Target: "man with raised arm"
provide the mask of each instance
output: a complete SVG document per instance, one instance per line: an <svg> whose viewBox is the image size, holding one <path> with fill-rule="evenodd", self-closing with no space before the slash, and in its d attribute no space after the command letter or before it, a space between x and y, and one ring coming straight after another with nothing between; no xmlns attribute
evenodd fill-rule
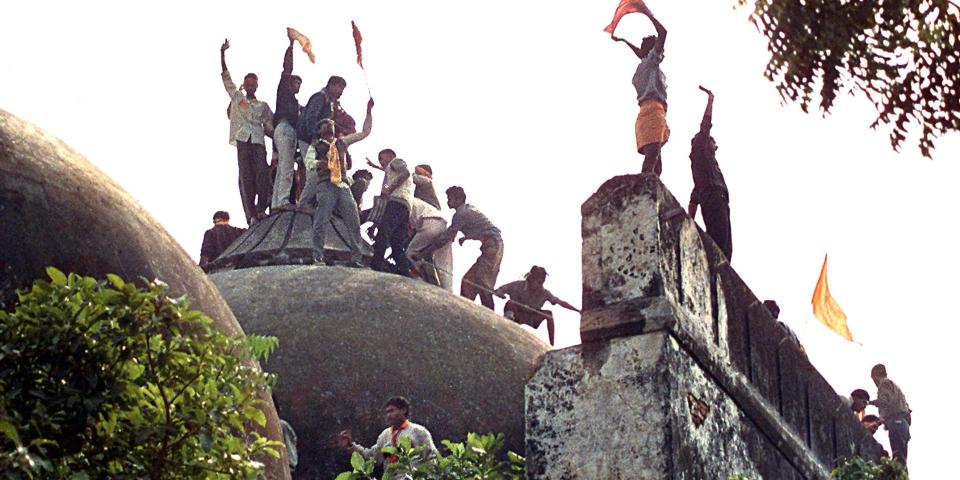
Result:
<svg viewBox="0 0 960 480"><path fill-rule="evenodd" d="M714 95L711 91L701 86L700 89L707 93L708 99L698 133L692 138L690 158L694 187L687 210L691 218L695 218L698 205L702 207L701 212L707 233L730 261L732 257L732 238L728 189L716 158L717 144L711 133Z"/></svg>
<svg viewBox="0 0 960 480"><path fill-rule="evenodd" d="M649 17L658 35L645 37L639 49L627 40L613 36L614 40L626 43L639 59L640 63L631 81L636 89L639 106L639 112L635 125L637 151L645 156L641 172L657 174L658 178L662 170L661 147L668 140L670 132L666 122L667 100L667 88L664 75L660 67L663 57L664 47L667 31L645 4L640 4L637 11Z"/></svg>
<svg viewBox="0 0 960 480"><path fill-rule="evenodd" d="M298 146L304 155L308 147L308 142L298 141L296 129L300 114L300 107L296 95L300 89L302 81L300 77L293 74L293 47L295 40L289 28L287 32L289 45L285 52L281 77L277 87L276 110L274 117L275 132L274 141L278 154L278 164L276 176L273 188L273 197L271 203L271 211L294 209L294 205L290 201L291 190L293 186L295 158Z"/></svg>
<svg viewBox="0 0 960 480"><path fill-rule="evenodd" d="M239 183L241 200L248 225L255 223L265 212L270 200L264 192L258 192L257 184L263 184L263 177L268 174L266 163L265 135L273 136L273 113L267 103L257 99L255 95L258 85L258 76L249 72L244 78L241 89L235 85L226 66L225 52L231 46L226 38L221 47L221 61L223 86L232 100L228 110L230 121L230 144L236 146L238 157Z"/></svg>
<svg viewBox="0 0 960 480"><path fill-rule="evenodd" d="M362 268L362 261L360 226L357 206L350 189L346 182L347 173L351 166L346 154L348 146L362 140L368 136L372 128L372 110L374 103L372 98L368 101L365 121L361 132L343 136L338 138L335 134L334 122L332 118L322 119L317 129L319 137L308 147L305 162L306 169L314 174L307 177L313 179L304 189L301 199L312 196L317 201L313 219L314 264L325 265L324 250L327 226L333 214L341 218L348 232L344 239L351 251L351 259L347 266Z"/></svg>

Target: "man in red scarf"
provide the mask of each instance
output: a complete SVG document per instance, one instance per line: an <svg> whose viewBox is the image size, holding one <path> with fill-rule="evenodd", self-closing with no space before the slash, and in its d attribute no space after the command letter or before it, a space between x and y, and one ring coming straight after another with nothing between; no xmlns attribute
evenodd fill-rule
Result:
<svg viewBox="0 0 960 480"><path fill-rule="evenodd" d="M399 447L401 438L408 438L413 448L424 446L418 465L437 457L438 453L429 431L421 425L409 421L410 405L408 400L403 397L393 397L384 404L384 412L385 420L388 426L378 437L377 441L371 448L366 448L352 441L351 431L344 431L340 433L340 441L343 448L359 453L365 458L376 458L377 463L383 463L384 457L382 449L386 447ZM393 455L388 455L386 459L387 463L395 463L398 459Z"/></svg>

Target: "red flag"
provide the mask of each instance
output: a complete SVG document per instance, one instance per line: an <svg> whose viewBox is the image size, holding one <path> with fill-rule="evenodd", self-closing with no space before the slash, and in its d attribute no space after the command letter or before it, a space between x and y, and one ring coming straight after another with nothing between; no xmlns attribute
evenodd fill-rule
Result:
<svg viewBox="0 0 960 480"><path fill-rule="evenodd" d="M612 37L615 30L622 17L627 14L632 13L640 12L644 6L644 2L641 0L621 0L616 10L612 22L603 30L608 33L610 33Z"/></svg>
<svg viewBox="0 0 960 480"><path fill-rule="evenodd" d="M352 32L355 44L357 55L357 62L360 67L363 68L362 50L361 45L362 41L362 37L360 32L357 26L354 21L351 21L352 28Z"/></svg>

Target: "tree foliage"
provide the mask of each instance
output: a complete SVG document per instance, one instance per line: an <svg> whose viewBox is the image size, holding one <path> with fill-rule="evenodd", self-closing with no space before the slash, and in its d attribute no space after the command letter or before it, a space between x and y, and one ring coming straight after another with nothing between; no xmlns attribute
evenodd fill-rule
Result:
<svg viewBox="0 0 960 480"><path fill-rule="evenodd" d="M831 479L840 480L909 480L906 469L899 463L889 458L885 457L881 458L879 462L872 462L859 457L848 458L843 460L840 465L831 472Z"/></svg>
<svg viewBox="0 0 960 480"><path fill-rule="evenodd" d="M396 479L415 480L519 480L524 478L525 459L513 452L507 452L506 460L501 459L499 455L504 446L504 434L483 434L469 433L465 443L457 443L444 439L442 443L450 453L425 463L420 463L423 447L412 448L408 438L401 438L399 448L387 447L383 449L384 455L397 455L397 462L386 466L382 480ZM366 460L356 451L351 458L352 471L342 472L335 480L348 480L373 479L375 465L373 459Z"/></svg>
<svg viewBox="0 0 960 480"><path fill-rule="evenodd" d="M919 127L919 149L924 156L931 157L935 139L945 133L960 130L960 9L954 0L753 0L753 11L750 20L767 39L771 56L765 72L785 101L798 101L805 112L813 102L819 88L820 110L828 114L839 93L863 93L874 105L879 113L870 128L883 124L890 127L890 145L898 151L910 128ZM738 0L741 6L751 2L747 0Z"/></svg>
<svg viewBox="0 0 960 480"><path fill-rule="evenodd" d="M186 297L169 298L166 285L156 280L142 289L111 274L108 282L47 269L51 282L37 280L30 291L19 293L19 301L13 313L0 312L0 478L86 479L90 478L209 479L229 478L254 479L265 467L254 458L263 454L279 455L275 443L250 430L253 424L265 425L263 403L256 395L271 385L275 378L251 366L251 358L264 358L278 344L274 337L231 338L213 327L211 319L189 307Z"/></svg>

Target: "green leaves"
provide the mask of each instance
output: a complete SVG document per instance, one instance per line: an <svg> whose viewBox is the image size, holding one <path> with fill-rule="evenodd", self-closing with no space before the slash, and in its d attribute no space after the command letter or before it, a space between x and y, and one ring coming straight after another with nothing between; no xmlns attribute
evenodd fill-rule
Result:
<svg viewBox="0 0 960 480"><path fill-rule="evenodd" d="M890 127L890 141L893 149L898 150L907 136L919 128L919 149L924 156L931 157L934 139L951 131L960 131L960 6L951 0L872 0L853 2L840 2L833 0L756 0L750 20L767 39L771 56L764 75L773 82L784 101L798 102L805 112L820 97L819 107L824 114L828 114L840 93L861 93L875 105L878 115L870 128L882 125ZM742 7L746 0L737 0Z"/></svg>
<svg viewBox="0 0 960 480"><path fill-rule="evenodd" d="M64 273L52 267L46 270L51 282L37 281L30 291L21 292L14 313L0 312L0 478L146 478L255 479L265 466L254 459L266 454L279 458L279 444L247 430L267 422L256 392L264 392L276 379L255 367L255 360L264 358L278 345L275 337L258 337L252 340L225 336L201 312L190 310L187 297L170 298L167 285L157 280L140 287L111 274L106 281Z"/></svg>
<svg viewBox="0 0 960 480"><path fill-rule="evenodd" d="M897 462L887 457L880 458L879 462L872 462L859 457L844 458L839 466L832 471L830 478L837 480L909 480L908 474L905 468Z"/></svg>
<svg viewBox="0 0 960 480"><path fill-rule="evenodd" d="M441 442L450 453L446 456L440 456L424 462L424 446L412 447L408 438L404 437L400 439L398 448L386 447L381 451L385 455L396 455L398 461L385 466L383 479L438 480L519 480L525 477L525 461L523 457L512 452L507 452L505 462L500 455L504 445L504 434L484 434L468 433L466 442L460 443L445 440ZM364 460L358 453L354 453L351 459L352 471L340 473L335 480L373 479L374 460Z"/></svg>

